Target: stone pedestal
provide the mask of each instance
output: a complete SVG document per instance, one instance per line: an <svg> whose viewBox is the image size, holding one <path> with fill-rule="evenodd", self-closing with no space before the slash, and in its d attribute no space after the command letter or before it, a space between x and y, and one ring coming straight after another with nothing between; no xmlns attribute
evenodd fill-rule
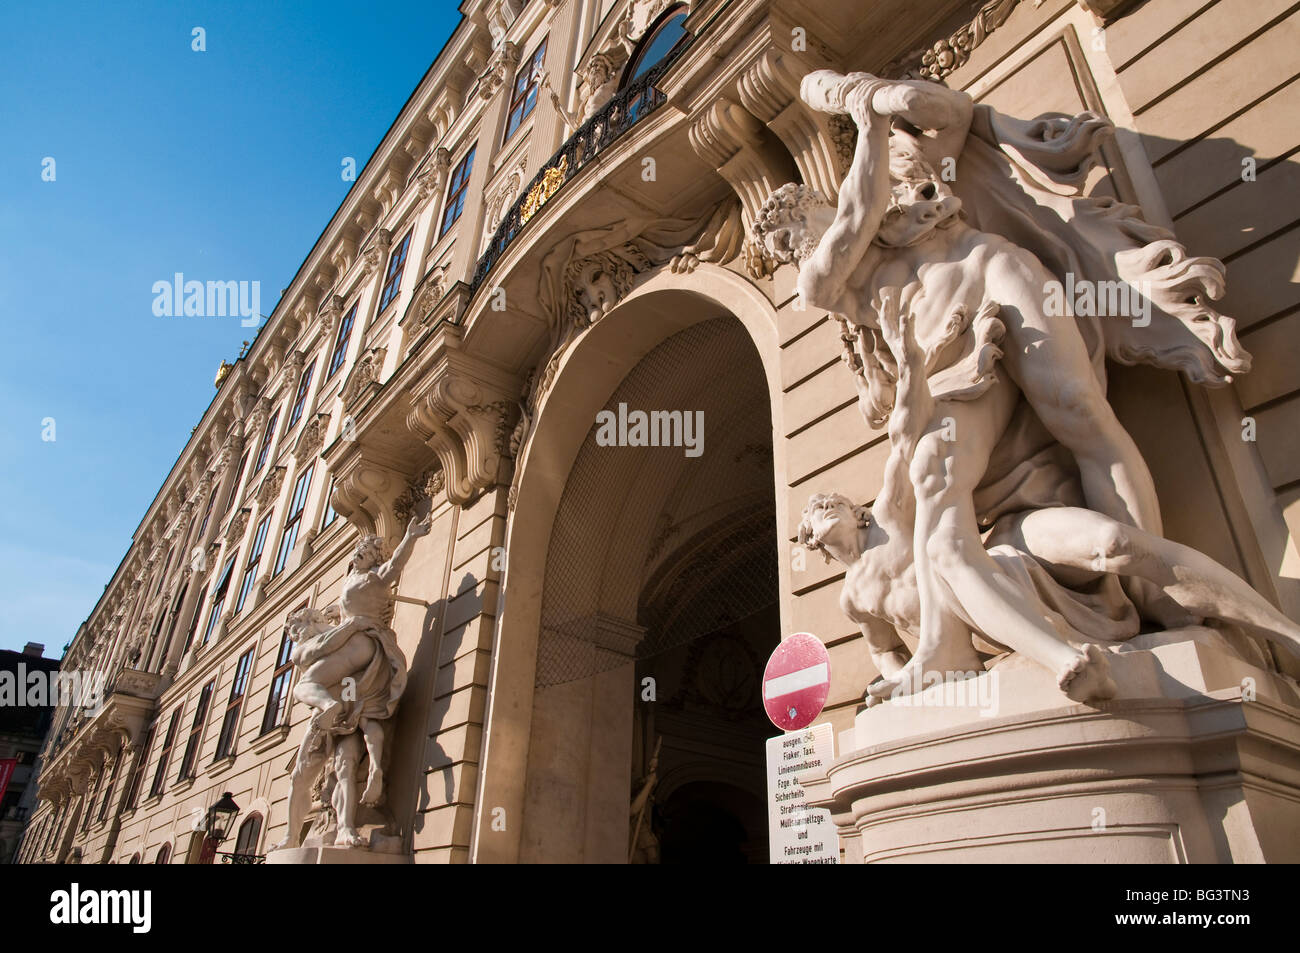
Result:
<svg viewBox="0 0 1300 953"><path fill-rule="evenodd" d="M315 846L309 847L289 848L272 851L267 855L266 864L309 864L332 865L382 864L407 864L411 862L410 854L386 853L361 847Z"/></svg>
<svg viewBox="0 0 1300 953"><path fill-rule="evenodd" d="M848 862L1039 862L1078 863L1300 862L1300 695L1295 682L1250 663L1219 632L1198 628L1140 636L1109 657L1120 694L1103 704L1079 705L1060 694L1048 672L1026 659L1011 657L969 682L933 686L908 703L900 699L858 712L854 727L840 734L837 757L825 773L801 776L811 804L831 809Z"/></svg>

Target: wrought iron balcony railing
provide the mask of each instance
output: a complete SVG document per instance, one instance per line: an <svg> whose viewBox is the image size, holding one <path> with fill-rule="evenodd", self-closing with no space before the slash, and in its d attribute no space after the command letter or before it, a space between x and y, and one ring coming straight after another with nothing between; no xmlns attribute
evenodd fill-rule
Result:
<svg viewBox="0 0 1300 953"><path fill-rule="evenodd" d="M656 83L690 45L688 38L676 46L662 61L617 93L594 115L583 123L544 165L506 214L478 262L471 283L471 294L477 291L491 270L522 229L541 207L584 167L603 152L633 126L648 116L666 101L666 96L656 88Z"/></svg>

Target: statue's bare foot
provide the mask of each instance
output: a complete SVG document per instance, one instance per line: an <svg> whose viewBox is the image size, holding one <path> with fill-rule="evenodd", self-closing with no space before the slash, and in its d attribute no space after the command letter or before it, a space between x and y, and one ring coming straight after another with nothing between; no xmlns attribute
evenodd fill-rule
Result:
<svg viewBox="0 0 1300 953"><path fill-rule="evenodd" d="M978 674L984 670L983 664L971 646L967 645L944 651L936 651L927 656L916 655L893 674L885 675L869 685L866 700L868 706L893 698L917 693L939 681L968 677L971 673Z"/></svg>
<svg viewBox="0 0 1300 953"><path fill-rule="evenodd" d="M1072 701L1083 702L1107 699L1115 696L1118 690L1109 670L1109 664L1104 652L1096 644L1088 644L1080 655L1058 675L1058 686Z"/></svg>
<svg viewBox="0 0 1300 953"><path fill-rule="evenodd" d="M363 845L363 840L354 828L348 827L339 827L335 839L335 846L352 847Z"/></svg>
<svg viewBox="0 0 1300 953"><path fill-rule="evenodd" d="M383 791L383 780L382 771L373 767L369 774L366 787L361 798L361 804L372 807L377 805L382 797Z"/></svg>

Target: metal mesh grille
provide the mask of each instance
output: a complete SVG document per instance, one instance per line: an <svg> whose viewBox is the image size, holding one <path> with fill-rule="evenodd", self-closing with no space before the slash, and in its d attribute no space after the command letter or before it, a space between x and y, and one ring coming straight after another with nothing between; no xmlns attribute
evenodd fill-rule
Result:
<svg viewBox="0 0 1300 953"><path fill-rule="evenodd" d="M621 402L630 409L704 411L704 453L689 459L680 447L609 447L598 444L595 421L576 459L558 506L548 552L536 681L539 688L587 677L673 648L767 607L778 601L777 549L767 388L758 354L741 324L730 316L703 322L670 337L645 356L619 386L604 408L616 412ZM615 538L617 527L640 527L630 538ZM613 619L605 606L622 605Z"/></svg>

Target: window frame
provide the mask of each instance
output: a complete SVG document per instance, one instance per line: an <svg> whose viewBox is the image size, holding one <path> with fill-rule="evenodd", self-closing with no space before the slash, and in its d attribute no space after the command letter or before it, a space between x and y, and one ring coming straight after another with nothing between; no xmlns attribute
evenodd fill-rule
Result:
<svg viewBox="0 0 1300 953"><path fill-rule="evenodd" d="M537 76L542 68L542 61L546 54L549 36L544 36L530 56L524 61L527 65L516 72L513 85L510 104L507 113L506 128L502 143L507 143L519 130L535 108L540 92Z"/></svg>
<svg viewBox="0 0 1300 953"><path fill-rule="evenodd" d="M184 705L178 705L172 714L164 741L164 745L160 752L160 757L150 789L149 798L161 796L166 790L165 778L170 756L174 746L179 725L179 721Z"/></svg>
<svg viewBox="0 0 1300 953"><path fill-rule="evenodd" d="M265 735L279 727L281 717L287 718L293 670L292 654L293 642L289 636L289 630L286 623L276 658L276 666L273 671L264 712L261 734ZM293 611L307 607L305 603Z"/></svg>
<svg viewBox="0 0 1300 953"><path fill-rule="evenodd" d="M200 692L178 775L177 782L182 782L195 776L197 763L208 711L216 682L215 678L204 685Z"/></svg>
<svg viewBox="0 0 1300 953"><path fill-rule="evenodd" d="M143 788L143 778L147 767L152 745L156 737L157 722L150 725L132 768L124 801L124 809L133 810L138 806L140 793Z"/></svg>
<svg viewBox="0 0 1300 953"><path fill-rule="evenodd" d="M277 578L285 567L288 558L295 546L314 472L314 463L311 463L297 478L286 515L285 521L272 570L271 578Z"/></svg>
<svg viewBox="0 0 1300 953"><path fill-rule="evenodd" d="M335 476L331 475L325 498L325 508L322 514L320 529L322 531L333 525L337 520L339 515L332 503L332 497L336 482Z"/></svg>
<svg viewBox="0 0 1300 953"><path fill-rule="evenodd" d="M267 422L262 441L254 467L251 473L256 476L266 464L275 435L281 408L277 407L271 415Z"/></svg>
<svg viewBox="0 0 1300 953"><path fill-rule="evenodd" d="M237 552L229 557L216 582L212 585L208 624L201 644L206 645L210 640L220 613L224 608L230 580L233 573L233 566L238 556Z"/></svg>
<svg viewBox="0 0 1300 953"><path fill-rule="evenodd" d="M381 291L380 299L377 314L383 314L386 310L399 296L401 282L408 257L409 247L413 232L413 226L406 233L399 243L392 248L385 274L385 281Z"/></svg>
<svg viewBox="0 0 1300 953"><path fill-rule="evenodd" d="M476 151L477 143L473 143L456 165L448 179L448 189L440 220L439 239L445 236L458 221L462 214ZM448 222L448 216L454 208L456 214Z"/></svg>
<svg viewBox="0 0 1300 953"><path fill-rule="evenodd" d="M237 661L231 685L231 691L223 717L214 763L234 754L234 743L236 739L238 722L243 702L251 677L256 647L255 645L244 652Z"/></svg>
<svg viewBox="0 0 1300 953"><path fill-rule="evenodd" d="M359 303L359 298L344 314L337 330L325 380L329 382L345 363L350 339L354 325Z"/></svg>
<svg viewBox="0 0 1300 953"><path fill-rule="evenodd" d="M300 377L297 389L286 426L285 433L291 432L302 416L314 373L316 358L314 357L307 363Z"/></svg>
<svg viewBox="0 0 1300 953"><path fill-rule="evenodd" d="M242 610L256 578L256 574L269 530L270 522L274 514L273 508L266 513L258 524L251 544L233 614L238 615Z"/></svg>

